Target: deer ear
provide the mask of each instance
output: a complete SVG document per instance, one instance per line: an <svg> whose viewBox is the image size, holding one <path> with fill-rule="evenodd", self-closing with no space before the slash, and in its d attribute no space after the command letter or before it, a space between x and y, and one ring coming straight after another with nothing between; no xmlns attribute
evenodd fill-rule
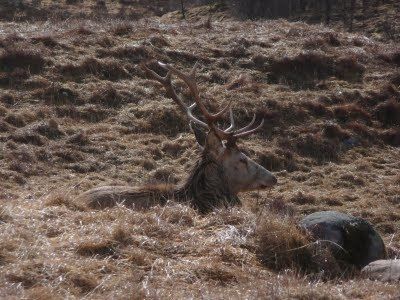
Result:
<svg viewBox="0 0 400 300"><path fill-rule="evenodd" d="M214 131L211 130L207 135L206 139L205 150L211 153L218 155L223 147L222 141L221 140Z"/></svg>
<svg viewBox="0 0 400 300"><path fill-rule="evenodd" d="M196 140L202 151L204 149L206 140L206 135L205 131L201 130L200 127L193 122L190 122L189 125L191 129L194 133Z"/></svg>

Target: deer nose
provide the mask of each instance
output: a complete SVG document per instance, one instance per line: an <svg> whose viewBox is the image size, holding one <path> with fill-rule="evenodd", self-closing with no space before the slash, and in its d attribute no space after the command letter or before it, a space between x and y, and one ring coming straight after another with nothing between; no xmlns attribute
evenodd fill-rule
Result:
<svg viewBox="0 0 400 300"><path fill-rule="evenodd" d="M277 178L273 175L272 176L271 183L272 185L276 185L278 181L277 182Z"/></svg>

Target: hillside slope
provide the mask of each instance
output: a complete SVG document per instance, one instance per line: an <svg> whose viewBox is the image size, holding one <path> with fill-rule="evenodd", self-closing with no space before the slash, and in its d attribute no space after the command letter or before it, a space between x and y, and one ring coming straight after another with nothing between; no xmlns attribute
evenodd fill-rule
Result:
<svg viewBox="0 0 400 300"><path fill-rule="evenodd" d="M358 298L399 297L398 285L376 283L356 277L352 280L337 278L331 281L301 275L291 268L278 272L263 265L256 253L256 233L263 219L297 220L307 213L325 209L337 210L364 217L376 226L388 245L399 248L400 208L399 190L400 124L400 51L398 46L380 43L361 35L334 31L324 27L284 21L243 22L231 21L188 23L160 23L158 18L130 23L79 21L56 23L4 23L0 41L0 179L0 225L2 233L0 245L0 297L37 297L45 295L66 297L167 298L205 297L210 298ZM102 211L86 211L74 202L74 196L92 187L107 184L136 184L181 181L194 163L198 152L186 119L165 95L158 83L146 79L138 64L151 57L188 70L197 60L200 64L198 80L201 91L209 106L214 109L232 99L237 122L244 125L254 113L267 121L263 131L240 145L250 156L277 175L279 183L272 191L242 194L243 207L219 211L202 217L187 206L172 203L166 207L157 207L147 212L137 212L120 207Z"/></svg>

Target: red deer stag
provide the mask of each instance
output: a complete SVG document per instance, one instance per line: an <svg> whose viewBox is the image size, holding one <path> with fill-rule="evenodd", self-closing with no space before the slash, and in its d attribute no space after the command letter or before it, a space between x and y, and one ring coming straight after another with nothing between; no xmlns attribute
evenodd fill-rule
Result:
<svg viewBox="0 0 400 300"><path fill-rule="evenodd" d="M134 187L122 186L105 186L92 189L78 196L78 200L93 208L111 207L119 203L141 209L158 204L164 204L169 198L182 202L188 202L202 213L207 212L218 206L239 204L240 200L236 197L239 192L263 189L273 186L277 183L276 177L263 167L252 160L240 151L236 145L237 140L256 132L263 126L264 119L258 126L254 127L255 115L250 124L240 129L235 129L232 110L229 104L219 112L215 114L211 114L202 102L195 79L197 63L190 73L186 74L167 64L158 63L158 65L167 71L166 77L162 77L143 63L142 68L148 77L162 83L168 95L190 119L191 123L204 128L208 131L206 135L199 134L200 130L194 126L191 126L195 133L196 138L202 149L202 155L188 178L182 185L176 186L167 185ZM193 105L187 106L176 92L171 80L172 75L176 75L186 84L194 100ZM217 127L216 122L221 119L229 110L230 116L230 127L224 130ZM194 107L198 107L205 121L202 121L193 115Z"/></svg>

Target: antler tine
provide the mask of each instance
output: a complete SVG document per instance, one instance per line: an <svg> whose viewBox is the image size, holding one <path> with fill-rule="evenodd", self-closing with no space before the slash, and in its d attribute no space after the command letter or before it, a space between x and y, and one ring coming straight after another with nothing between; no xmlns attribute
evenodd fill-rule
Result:
<svg viewBox="0 0 400 300"><path fill-rule="evenodd" d="M235 132L233 135L233 137L237 139L238 138L244 137L252 134L256 132L262 128L264 124L264 119L262 119L262 120L258 126L250 130L240 132L240 133Z"/></svg>
<svg viewBox="0 0 400 300"><path fill-rule="evenodd" d="M163 84L165 83L168 76L168 74L167 72L167 76L163 77L159 75L155 72L147 67L146 63L144 62L143 61L140 65L140 66L145 72L147 76L152 78L158 81Z"/></svg>
<svg viewBox="0 0 400 300"><path fill-rule="evenodd" d="M145 63L144 62L141 66L141 67L145 72L147 76L161 83L164 87L167 92L168 96L172 98L179 106L184 112L187 112L187 108L188 109L182 100L177 94L172 85L171 75L172 75L171 71L168 71L167 76L163 77L159 75L155 72L153 70L149 69Z"/></svg>
<svg viewBox="0 0 400 300"><path fill-rule="evenodd" d="M229 113L230 119L230 125L227 129L223 130L227 133L231 132L233 131L235 127L235 123L233 113L232 107L229 108L230 115Z"/></svg>
<svg viewBox="0 0 400 300"><path fill-rule="evenodd" d="M199 66L198 61L196 61L190 73L190 77L191 75L194 79L195 78L198 66Z"/></svg>
<svg viewBox="0 0 400 300"><path fill-rule="evenodd" d="M213 120L217 120L222 118L227 112L227 111L231 109L231 107L232 101L231 101L222 109L218 112L219 113L213 114L211 115L213 119Z"/></svg>
<svg viewBox="0 0 400 300"><path fill-rule="evenodd" d="M198 65L198 62L196 62L190 73L186 74L181 71L177 69L171 65L158 62L160 66L170 71L176 75L185 82L191 92L193 96L195 101L203 115L209 125L213 125L214 122L222 117L227 111L230 105L229 104L219 112L215 114L211 114L206 108L200 98L200 97L196 81L195 82L195 77Z"/></svg>
<svg viewBox="0 0 400 300"><path fill-rule="evenodd" d="M197 105L198 104L194 103L192 105L187 108L187 114L190 119L195 123L203 127L208 129L210 127L207 124L193 116L193 110Z"/></svg>
<svg viewBox="0 0 400 300"><path fill-rule="evenodd" d="M226 140L228 144L234 145L237 139L243 137L247 136L261 129L264 124L264 118L256 128L250 129L253 125L256 119L256 115L254 115L252 121L246 126L235 131L235 124L232 107L231 106L232 102L229 102L222 110L215 114L209 112L201 101L197 85L195 79L198 63L196 63L189 74L186 74L180 71L171 65L158 62L159 66L167 70L167 75L163 77L147 67L145 63L141 64L142 69L146 72L147 76L160 82L166 90L169 97L171 97L188 116L190 120L199 125L208 129L212 129L222 140ZM172 74L176 75L186 83L195 101L191 106L186 106L182 99L177 94L172 84ZM223 130L216 126L215 121L216 121L224 116L229 109L230 121L230 125L227 129ZM198 106L204 117L206 122L201 121L193 115L193 110Z"/></svg>
<svg viewBox="0 0 400 300"><path fill-rule="evenodd" d="M242 128L235 131L234 134L239 134L248 130L252 127L256 119L256 115L254 114L252 119L250 123L246 126Z"/></svg>
<svg viewBox="0 0 400 300"><path fill-rule="evenodd" d="M231 125L227 130L223 130L214 127L215 130L218 135L222 140L226 140L228 146L230 145L231 146L235 145L236 141L240 138L250 135L256 132L261 129L264 124L264 119L262 119L262 120L258 126L252 129L248 129L254 124L255 119L254 115L253 119L247 126L235 131L231 131L230 128L234 126ZM233 118L233 114L231 114L231 121Z"/></svg>

